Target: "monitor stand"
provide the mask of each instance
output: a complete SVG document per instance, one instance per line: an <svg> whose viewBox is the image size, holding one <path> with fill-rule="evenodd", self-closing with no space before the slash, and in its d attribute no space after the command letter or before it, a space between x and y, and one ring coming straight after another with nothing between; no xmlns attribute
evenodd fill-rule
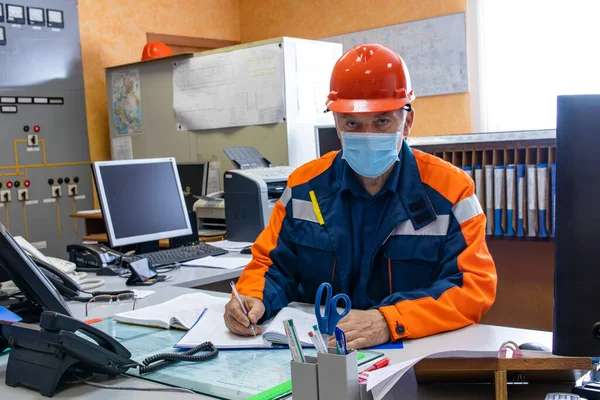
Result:
<svg viewBox="0 0 600 400"><path fill-rule="evenodd" d="M145 242L136 244L135 247L135 253L136 255L149 253L160 251L159 241L157 240L155 241Z"/></svg>

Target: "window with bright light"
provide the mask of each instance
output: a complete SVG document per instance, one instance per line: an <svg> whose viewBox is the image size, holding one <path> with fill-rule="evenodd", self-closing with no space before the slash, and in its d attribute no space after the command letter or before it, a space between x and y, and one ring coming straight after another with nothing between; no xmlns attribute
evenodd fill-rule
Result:
<svg viewBox="0 0 600 400"><path fill-rule="evenodd" d="M556 128L556 96L562 94L600 94L600 0L477 0L477 44L479 107L478 117L482 131L489 132Z"/></svg>

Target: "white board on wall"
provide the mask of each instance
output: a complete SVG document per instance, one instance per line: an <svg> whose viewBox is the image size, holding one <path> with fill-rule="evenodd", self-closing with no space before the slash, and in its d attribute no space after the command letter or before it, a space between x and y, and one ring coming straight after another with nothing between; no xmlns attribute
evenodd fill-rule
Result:
<svg viewBox="0 0 600 400"><path fill-rule="evenodd" d="M327 41L342 43L345 51L358 44L373 43L380 43L389 47L398 53L404 60L408 67L415 95L419 97L468 92L468 75L465 12L448 15L379 28L345 34L321 39Z"/></svg>
<svg viewBox="0 0 600 400"><path fill-rule="evenodd" d="M195 130L277 123L283 122L285 115L283 58L283 50L279 44L271 44L210 55L195 57L175 62L173 77L173 108L178 130Z"/></svg>

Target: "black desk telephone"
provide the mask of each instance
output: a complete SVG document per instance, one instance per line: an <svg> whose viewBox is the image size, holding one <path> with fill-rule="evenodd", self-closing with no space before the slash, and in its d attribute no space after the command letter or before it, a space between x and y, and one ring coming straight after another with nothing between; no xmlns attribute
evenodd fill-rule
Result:
<svg viewBox="0 0 600 400"><path fill-rule="evenodd" d="M131 353L122 345L106 333L71 317L51 311L44 311L41 315L39 325L35 324L0 322L0 352L9 347L11 348L7 365L5 382L8 386L15 387L20 385L38 390L43 396L50 397L56 393L62 378L67 372L76 376L98 373L113 376L123 374L131 368L138 368L140 374L149 373L178 362L201 362L210 360L218 356L218 351L209 341L183 352L163 353L146 358L141 364L131 359ZM197 355L202 350L204 354Z"/></svg>
<svg viewBox="0 0 600 400"><path fill-rule="evenodd" d="M129 368L141 365L130 359L131 353L113 338L98 329L70 317L50 311L44 311L41 316L39 325L32 324L0 322L0 351L5 347L11 347L6 373L6 385L13 387L20 385L36 389L44 396L51 396L55 394L61 378L67 372L77 373L82 371L116 376L126 372ZM86 338L75 333L85 334Z"/></svg>
<svg viewBox="0 0 600 400"><path fill-rule="evenodd" d="M106 267L117 262L122 256L124 255L106 246L100 244L96 245L72 244L73 245L68 245L66 249L69 255L69 260L77 265L77 270L86 272L94 272Z"/></svg>

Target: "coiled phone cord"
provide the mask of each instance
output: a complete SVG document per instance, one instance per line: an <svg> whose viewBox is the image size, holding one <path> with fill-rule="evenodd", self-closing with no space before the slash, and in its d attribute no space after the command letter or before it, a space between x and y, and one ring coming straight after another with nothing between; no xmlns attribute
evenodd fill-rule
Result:
<svg viewBox="0 0 600 400"><path fill-rule="evenodd" d="M179 361L192 362L201 362L208 361L217 357L218 351L211 342L205 342L193 348L181 353L162 353L151 356L142 361L144 365L139 367L139 373L141 374L153 372ZM196 355L199 351L207 350L207 354Z"/></svg>

